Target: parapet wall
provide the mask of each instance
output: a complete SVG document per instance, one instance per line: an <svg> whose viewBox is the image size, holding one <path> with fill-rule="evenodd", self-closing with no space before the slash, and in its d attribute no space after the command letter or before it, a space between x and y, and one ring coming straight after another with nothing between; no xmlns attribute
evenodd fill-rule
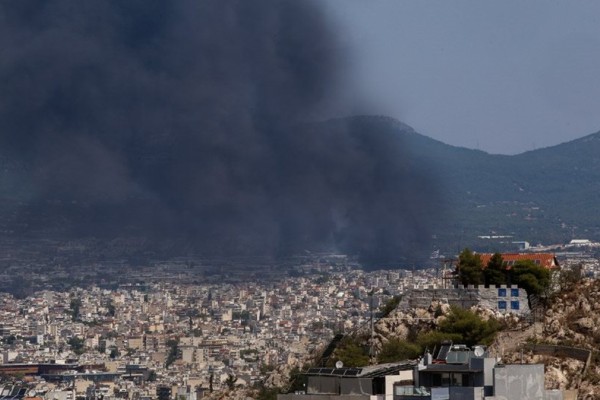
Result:
<svg viewBox="0 0 600 400"><path fill-rule="evenodd" d="M437 301L451 305L467 309L475 306L480 306L501 312L513 313L521 315L530 313L526 291L515 285L509 286L505 285L491 286L487 287L483 285L469 285L450 288L420 288L407 290L404 294L398 308L404 311L413 308L429 308L433 301Z"/></svg>

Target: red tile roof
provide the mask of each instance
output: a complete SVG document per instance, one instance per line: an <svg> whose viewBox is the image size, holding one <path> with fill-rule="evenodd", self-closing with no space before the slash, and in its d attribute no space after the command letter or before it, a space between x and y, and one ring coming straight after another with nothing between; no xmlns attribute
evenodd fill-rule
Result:
<svg viewBox="0 0 600 400"><path fill-rule="evenodd" d="M500 253L503 259L505 264L510 268L515 262L520 261L527 260L531 260L535 263L550 269L554 269L559 267L559 264L554 254L550 253ZM492 253L478 253L485 268L493 255Z"/></svg>

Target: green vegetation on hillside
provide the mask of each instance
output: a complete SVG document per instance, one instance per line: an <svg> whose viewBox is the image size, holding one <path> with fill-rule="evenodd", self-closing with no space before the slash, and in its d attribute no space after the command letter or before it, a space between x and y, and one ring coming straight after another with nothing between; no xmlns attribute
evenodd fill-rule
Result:
<svg viewBox="0 0 600 400"><path fill-rule="evenodd" d="M466 248L461 253L459 256L458 267L459 265L458 273L459 279L464 286L470 284L477 285L483 283L483 264L479 255L473 253L470 249Z"/></svg>
<svg viewBox="0 0 600 400"><path fill-rule="evenodd" d="M334 356L329 359L328 366L333 367L337 361L342 361L344 366L349 367L360 367L368 365L370 360L369 357L368 338L362 334L357 336L347 336L342 339L335 350Z"/></svg>
<svg viewBox="0 0 600 400"><path fill-rule="evenodd" d="M382 348L378 355L378 363L384 363L395 362L401 360L416 359L421 353L421 348L418 344L409 342L409 341L393 338L382 345Z"/></svg>
<svg viewBox="0 0 600 400"><path fill-rule="evenodd" d="M500 329L500 325L495 319L484 320L473 312L469 310L462 309L458 307L452 307L451 311L447 317L439 324L439 331L445 334L460 336L459 342L468 346L474 346L480 344L488 345L492 343L496 334Z"/></svg>
<svg viewBox="0 0 600 400"><path fill-rule="evenodd" d="M390 313L396 309L402 298L402 296L394 296L388 300L381 308L379 314L378 312L378 317L381 318L387 317Z"/></svg>
<svg viewBox="0 0 600 400"><path fill-rule="evenodd" d="M509 284L515 284L524 289L530 295L540 296L546 294L549 289L551 282L551 272L546 268L536 264L531 260L520 260L510 267L505 264L500 253L495 253L486 266L484 266L479 255L466 248L459 254L458 271L458 277L462 284L467 285L471 284L474 285L484 284L488 285Z"/></svg>
<svg viewBox="0 0 600 400"><path fill-rule="evenodd" d="M436 329L420 332L416 336L406 340L396 338L392 338L384 342L377 357L377 362L383 363L414 359L427 350L432 351L435 347L439 348L441 341L450 340L456 343L472 346L480 344L487 345L491 344L501 327L495 319L484 320L473 312L456 307L452 307L450 312ZM366 335L346 336L338 346L327 366L334 366L337 360L342 361L346 367L360 367L369 365L369 357L368 338Z"/></svg>

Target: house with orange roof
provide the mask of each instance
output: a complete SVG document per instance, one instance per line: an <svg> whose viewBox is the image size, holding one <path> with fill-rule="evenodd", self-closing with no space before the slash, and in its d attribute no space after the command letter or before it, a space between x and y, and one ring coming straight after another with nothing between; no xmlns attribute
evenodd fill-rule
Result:
<svg viewBox="0 0 600 400"><path fill-rule="evenodd" d="M543 266L548 269L559 269L560 267L558 261L553 253L501 253L504 264L509 270L516 262L520 261L531 260L537 265ZM485 268L493 255L493 253L478 253Z"/></svg>

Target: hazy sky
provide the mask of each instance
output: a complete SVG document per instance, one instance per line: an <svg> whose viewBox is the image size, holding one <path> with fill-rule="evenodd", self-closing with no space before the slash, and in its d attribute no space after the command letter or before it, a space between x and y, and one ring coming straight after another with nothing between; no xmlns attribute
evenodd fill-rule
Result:
<svg viewBox="0 0 600 400"><path fill-rule="evenodd" d="M600 1L508 0L484 1L410 0L325 0L325 4L339 26L343 46L348 49L359 89L368 101L370 110L393 116L412 126L421 133L452 145L476 148L492 153L512 154L569 141L600 130Z"/></svg>

